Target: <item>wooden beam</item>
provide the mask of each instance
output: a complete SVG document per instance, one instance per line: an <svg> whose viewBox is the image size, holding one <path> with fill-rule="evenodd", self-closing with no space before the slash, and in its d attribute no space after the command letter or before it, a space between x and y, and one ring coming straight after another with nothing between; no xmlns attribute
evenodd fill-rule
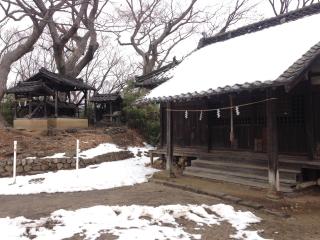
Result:
<svg viewBox="0 0 320 240"><path fill-rule="evenodd" d="M172 167L173 163L173 131L172 118L172 114L171 110L172 104L171 102L167 102L166 112L167 122L166 126L167 128L166 135L167 139L166 143L167 147L166 169L168 171L169 177L172 177L173 175L173 171Z"/></svg>
<svg viewBox="0 0 320 240"><path fill-rule="evenodd" d="M267 101L266 113L267 123L267 144L268 166L268 176L270 187L272 192L278 192L279 190L279 180L278 157L278 147L277 124L277 101L275 100L269 100L271 101ZM275 97L275 93L272 89L268 89L267 92L267 98L270 98Z"/></svg>

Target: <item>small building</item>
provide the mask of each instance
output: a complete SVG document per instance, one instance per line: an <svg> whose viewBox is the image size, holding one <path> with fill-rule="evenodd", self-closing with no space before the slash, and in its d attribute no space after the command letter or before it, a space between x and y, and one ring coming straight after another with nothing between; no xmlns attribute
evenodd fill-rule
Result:
<svg viewBox="0 0 320 240"><path fill-rule="evenodd" d="M174 58L172 62L156 70L151 72L151 73L140 76L136 76L135 79L135 87L145 88L150 90L156 87L170 79L172 76L173 69L180 63Z"/></svg>
<svg viewBox="0 0 320 240"><path fill-rule="evenodd" d="M173 70L171 79L155 88L145 97L139 100L139 104L160 103L161 125L161 138L158 148L152 153L167 156L167 170L171 173L173 158L184 158L191 161L183 172L187 175L226 181L267 188L277 191L290 192L299 187L303 181L315 181L320 178L320 35L319 27L320 17L320 4L315 4L308 7L262 21L211 37L201 39L198 49Z"/></svg>
<svg viewBox="0 0 320 240"><path fill-rule="evenodd" d="M111 93L107 94L96 94L92 96L90 100L94 105L94 122L96 123L102 121L102 120L107 122L108 123L118 123L120 122L120 118L122 107L122 98L120 94L118 93Z"/></svg>
<svg viewBox="0 0 320 240"><path fill-rule="evenodd" d="M60 129L67 128L84 128L88 127L87 110L87 97L90 91L96 90L94 88L84 83L82 79L76 79L54 73L42 68L36 74L6 91L7 94L13 94L15 98L14 119L13 126L17 129L40 130L45 130L49 128L56 128ZM77 100L72 100L72 96L76 96L80 98Z"/></svg>

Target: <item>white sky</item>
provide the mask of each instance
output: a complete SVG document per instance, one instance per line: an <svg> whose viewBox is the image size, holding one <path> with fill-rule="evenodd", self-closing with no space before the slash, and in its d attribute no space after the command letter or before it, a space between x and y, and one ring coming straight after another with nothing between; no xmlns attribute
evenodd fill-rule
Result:
<svg viewBox="0 0 320 240"><path fill-rule="evenodd" d="M196 48L199 40L202 36L200 34L196 34L189 38L176 47L168 58L168 60L172 59L174 55L179 59L180 59L187 54ZM274 16L269 5L268 0L249 0L253 3L258 3L256 10L262 16L267 17ZM202 7L205 6L214 6L222 4L226 5L234 3L235 0L198 0L197 5ZM142 61L136 54L131 46L120 46L121 54L126 58L130 58L137 59L137 61ZM10 74L8 83L8 87L15 80L13 74ZM179 1L184 2L187 0L176 0ZM60 18L60 22L63 22L63 19ZM17 24L17 22L13 23ZM116 41L116 39L113 40Z"/></svg>

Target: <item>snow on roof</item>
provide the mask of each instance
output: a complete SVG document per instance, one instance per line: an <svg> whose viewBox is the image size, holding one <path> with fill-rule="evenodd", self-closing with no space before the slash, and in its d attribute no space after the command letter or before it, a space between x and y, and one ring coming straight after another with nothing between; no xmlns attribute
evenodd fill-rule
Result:
<svg viewBox="0 0 320 240"><path fill-rule="evenodd" d="M269 83L278 79L282 74L315 45L320 42L320 32L319 28L320 18L320 14L315 14L300 19L264 29L254 33L250 33L224 41L215 43L202 48L195 52L183 61L174 70L173 77L169 80L151 91L144 100L154 100L167 97L181 96L183 94L207 91L240 84L251 83L258 81Z"/></svg>

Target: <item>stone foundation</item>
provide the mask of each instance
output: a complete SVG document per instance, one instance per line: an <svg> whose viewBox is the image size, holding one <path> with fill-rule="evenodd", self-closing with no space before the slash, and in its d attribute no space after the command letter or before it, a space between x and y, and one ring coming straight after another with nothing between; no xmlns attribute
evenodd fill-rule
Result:
<svg viewBox="0 0 320 240"><path fill-rule="evenodd" d="M48 172L49 171L55 171L65 169L65 170L70 169L75 169L76 163L74 158L72 157L70 158L45 159L42 158L17 160L17 166L16 170L18 175L29 175ZM118 152L110 153L98 156L92 159L79 159L79 167L82 168L90 165L97 164L105 162L113 161L122 160L134 157L133 153L129 151L122 151ZM0 161L0 177L8 177L12 176L13 168L13 159L6 160Z"/></svg>
<svg viewBox="0 0 320 240"><path fill-rule="evenodd" d="M72 118L30 118L32 119L24 118L18 118L13 121L13 126L15 129L36 130L47 130L50 128L59 129L80 128L88 128L88 119Z"/></svg>

